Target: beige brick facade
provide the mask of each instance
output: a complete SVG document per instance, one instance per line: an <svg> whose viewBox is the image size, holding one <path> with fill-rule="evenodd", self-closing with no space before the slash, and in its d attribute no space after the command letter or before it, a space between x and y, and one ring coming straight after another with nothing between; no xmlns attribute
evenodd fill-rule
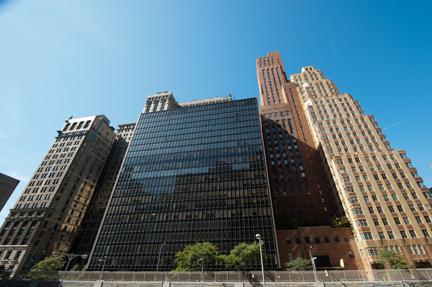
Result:
<svg viewBox="0 0 432 287"><path fill-rule="evenodd" d="M378 268L379 253L381 248L388 248L401 253L410 265L421 266L429 266L432 258L431 239L431 202L430 193L404 151L392 148L374 118L365 114L359 104L351 95L339 93L335 84L324 77L323 73L312 67L305 67L300 74L292 75L291 81L296 83L316 145L321 146L346 214L352 224L355 237L365 269Z"/></svg>

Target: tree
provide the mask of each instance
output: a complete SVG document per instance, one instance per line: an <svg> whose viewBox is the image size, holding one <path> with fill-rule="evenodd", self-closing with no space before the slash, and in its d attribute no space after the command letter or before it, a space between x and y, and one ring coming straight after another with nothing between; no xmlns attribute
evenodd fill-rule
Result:
<svg viewBox="0 0 432 287"><path fill-rule="evenodd" d="M336 217L338 216L333 216L330 223L331 227L336 227L334 228L343 227L350 227L351 225L347 217L346 216Z"/></svg>
<svg viewBox="0 0 432 287"><path fill-rule="evenodd" d="M188 245L182 250L176 253L176 267L175 271L199 271L203 268L210 265L215 263L220 257L217 246L212 243L208 242L195 243L197 244Z"/></svg>
<svg viewBox="0 0 432 287"><path fill-rule="evenodd" d="M61 270L65 264L65 260L64 256L60 256L54 255L53 256L49 256L35 264L31 269L28 274L28 278L29 277L34 280L39 280L56 279L58 275L57 276L57 271Z"/></svg>
<svg viewBox="0 0 432 287"><path fill-rule="evenodd" d="M299 258L295 258L295 259L285 263L285 268L288 270L298 271L305 270L310 270L312 269L312 265L310 261L301 257L297 257Z"/></svg>
<svg viewBox="0 0 432 287"><path fill-rule="evenodd" d="M0 266L0 280L4 280L9 278L11 274L12 270L7 270L3 267L5 266Z"/></svg>
<svg viewBox="0 0 432 287"><path fill-rule="evenodd" d="M379 255L383 265L388 269L407 269L410 267L409 266L405 260L402 256L402 255L392 250L388 249L381 249Z"/></svg>
<svg viewBox="0 0 432 287"><path fill-rule="evenodd" d="M248 244L246 243L241 243L237 245L232 249L228 255L222 257L224 262L227 269L243 270L249 267L255 263L259 262L260 254L259 246L256 242Z"/></svg>
<svg viewBox="0 0 432 287"><path fill-rule="evenodd" d="M77 264L74 264L72 268L71 267L70 271L81 271L83 267L80 263L75 263Z"/></svg>

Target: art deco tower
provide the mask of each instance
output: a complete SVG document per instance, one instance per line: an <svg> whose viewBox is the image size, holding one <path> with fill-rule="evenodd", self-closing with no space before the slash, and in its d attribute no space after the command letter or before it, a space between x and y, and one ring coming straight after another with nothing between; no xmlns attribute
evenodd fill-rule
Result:
<svg viewBox="0 0 432 287"><path fill-rule="evenodd" d="M296 85L288 80L280 55L276 52L272 52L256 60L258 82L260 94L260 113L262 117L262 127L265 145L270 184L272 195L281 261L283 263L296 257L308 257L309 248L314 241L326 243L314 247L314 252L319 254L317 265L321 267L334 267L339 265L340 259L344 259L348 268L354 269L360 267L352 258L356 249L349 228L341 229L328 227L332 218L343 216L343 211L338 208L338 200L330 177L326 172L326 166L314 141L312 132L302 107L302 101L296 89ZM327 234L327 238L320 238L324 230ZM347 240L338 240L339 236Z"/></svg>
<svg viewBox="0 0 432 287"><path fill-rule="evenodd" d="M78 118L71 118L67 120L62 130L59 130L52 146L33 175L18 201L6 219L0 231L0 266L15 273L27 269L40 260L54 252L64 253L68 252L73 239L81 222L114 140L115 136L105 115Z"/></svg>
<svg viewBox="0 0 432 287"><path fill-rule="evenodd" d="M301 103L311 128L315 144L321 147L344 210L352 225L364 267L368 269L380 267L378 255L381 249L390 249L402 254L410 264L419 267L431 266L432 253L431 244L431 193L426 187L404 151L393 149L373 116L366 115L357 101L350 94L341 94L334 83L325 77L323 73L312 67L304 67L300 74L292 75L291 79L296 85L302 100Z"/></svg>
<svg viewBox="0 0 432 287"><path fill-rule="evenodd" d="M302 104L294 83L287 80L283 64L278 53L272 52L268 56L257 59L257 73L260 92L260 113L263 118L263 130L269 167L270 179L275 207L276 222L278 229L296 226L324 225L329 224L331 216L337 214L336 205L328 183L319 162L318 153L315 147L310 129L302 108Z"/></svg>

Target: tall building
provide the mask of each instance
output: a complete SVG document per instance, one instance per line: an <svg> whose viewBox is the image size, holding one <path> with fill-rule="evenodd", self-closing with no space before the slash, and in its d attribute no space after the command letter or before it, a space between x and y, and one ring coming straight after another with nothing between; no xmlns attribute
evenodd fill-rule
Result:
<svg viewBox="0 0 432 287"><path fill-rule="evenodd" d="M178 104L171 93L161 93L150 97L138 121L98 235L89 264L89 270L170 270L175 267L175 253L191 243L209 241L217 245L221 252L227 254L237 243L254 241L256 233L260 233L264 240L265 268L277 268L278 261L271 201L268 185L256 98L232 101L229 97ZM207 265L204 270L216 270L223 267L219 265ZM257 264L250 268L260 268Z"/></svg>
<svg viewBox="0 0 432 287"><path fill-rule="evenodd" d="M81 222L92 194L115 138L114 133L110 127L108 119L104 115L79 118L71 118L67 120L62 130L59 130L54 142L34 174L15 205L6 219L0 231L0 266L15 273L29 268L35 263L54 252L67 253L73 239Z"/></svg>
<svg viewBox="0 0 432 287"><path fill-rule="evenodd" d="M6 203L18 184L19 184L19 180L16 179L12 177L6 175L2 173L0 173L0 211L1 211Z"/></svg>
<svg viewBox="0 0 432 287"><path fill-rule="evenodd" d="M326 164L321 155L318 145L314 142L313 135L302 106L302 100L297 91L296 85L287 79L286 72L280 55L276 52L272 52L265 56L257 59L256 63L258 83L260 95L260 110L270 184L272 195L280 256L280 260L282 264L297 257L308 258L310 246L314 246L313 251L318 267L338 267L342 258L347 268L354 269L361 268L361 263L355 260L356 247L349 227L342 229L330 227L331 219L344 216L343 211L338 205L338 198L334 188L334 184L326 170Z"/></svg>
<svg viewBox="0 0 432 287"><path fill-rule="evenodd" d="M366 269L381 268L378 255L381 249L390 249L402 254L410 265L421 267L430 267L432 258L431 239L431 192L424 186L423 181L407 156L405 151L393 149L373 116L366 115L359 104L351 95L339 92L335 84L324 76L322 72L312 67L303 67L300 74L291 75L291 79L296 85L302 100L302 105L311 128L315 145L322 147L322 150L344 210L352 225L357 244L363 264Z"/></svg>
<svg viewBox="0 0 432 287"><path fill-rule="evenodd" d="M93 245L111 194L129 143L131 140L135 126L135 123L119 125L118 129L115 132L116 138L97 184L94 192L82 222L77 236L73 243L73 253L80 254L90 254Z"/></svg>

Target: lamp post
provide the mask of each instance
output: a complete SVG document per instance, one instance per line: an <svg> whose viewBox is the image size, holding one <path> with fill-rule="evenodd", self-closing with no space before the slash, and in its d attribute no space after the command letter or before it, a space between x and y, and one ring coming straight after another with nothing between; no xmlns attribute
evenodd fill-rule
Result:
<svg viewBox="0 0 432 287"><path fill-rule="evenodd" d="M255 236L258 241L259 246L260 250L261 269L262 273L263 287L266 287L265 279L264 270L263 258L262 247L264 243L265 242L261 239L261 235L260 234L256 234Z"/></svg>
<svg viewBox="0 0 432 287"><path fill-rule="evenodd" d="M101 275L99 279L102 280L103 278L104 271L106 262L107 257L106 259L105 255L103 258L99 258L98 261L99 262L103 262L102 268Z"/></svg>
<svg viewBox="0 0 432 287"><path fill-rule="evenodd" d="M312 246L309 247L309 251L310 261L311 261L314 274L315 283L316 282L318 282L317 273L316 269L315 260L318 258L312 256L312 251L311 253Z"/></svg>
<svg viewBox="0 0 432 287"><path fill-rule="evenodd" d="M86 254L67 254L64 256L66 256L68 260L60 283L60 287L63 286L63 282L64 278L65 277L69 266L73 259L77 257L82 257L80 258L85 259L89 256Z"/></svg>
<svg viewBox="0 0 432 287"><path fill-rule="evenodd" d="M203 257L201 258L197 261L201 261L201 280L203 283L204 279L203 277L204 263L204 259Z"/></svg>
<svg viewBox="0 0 432 287"><path fill-rule="evenodd" d="M161 246L160 247L158 256L157 267L156 271L157 271L158 273L159 269L161 254L162 250L165 245L166 247L166 242L163 242Z"/></svg>

